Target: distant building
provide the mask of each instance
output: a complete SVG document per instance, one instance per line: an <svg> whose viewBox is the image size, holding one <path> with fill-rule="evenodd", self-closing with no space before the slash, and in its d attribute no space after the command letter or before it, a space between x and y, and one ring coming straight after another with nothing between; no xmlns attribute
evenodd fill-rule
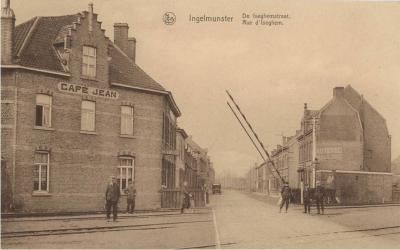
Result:
<svg viewBox="0 0 400 250"><path fill-rule="evenodd" d="M331 199L341 203L376 203L388 201L392 199L390 164L391 141L385 121L350 85L345 88L335 87L332 100L321 109L317 111L310 111L305 108L302 124L302 132L298 138L300 145L300 162L301 178L305 184L315 187L317 181L332 191Z"/></svg>
<svg viewBox="0 0 400 250"><path fill-rule="evenodd" d="M188 136L185 131L185 130L181 128L177 128L176 133L176 148L177 152L176 163L176 176L175 187L180 188L182 187L185 180L185 160L186 142L186 138L188 138Z"/></svg>
<svg viewBox="0 0 400 250"><path fill-rule="evenodd" d="M283 138L283 143L271 152L271 158L284 180L289 182L290 188L303 190L305 185L315 188L317 184L323 185L327 190L329 202L336 202L348 204L365 203L378 203L392 201L392 177L390 160L391 156L391 138L388 131L385 119L359 94L350 85L345 87L336 87L333 91L333 97L325 106L318 110L309 110L306 103L300 129L296 131L296 135L288 138ZM270 192L277 192L282 183L275 173L271 172L267 178L269 182ZM272 162L267 162L269 169L273 170Z"/></svg>

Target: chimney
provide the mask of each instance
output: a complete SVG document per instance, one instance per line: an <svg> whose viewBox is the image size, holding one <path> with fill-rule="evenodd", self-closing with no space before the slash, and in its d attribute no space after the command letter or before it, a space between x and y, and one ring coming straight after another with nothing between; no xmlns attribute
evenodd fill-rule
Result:
<svg viewBox="0 0 400 250"><path fill-rule="evenodd" d="M13 60L14 50L14 38L15 20L15 16L13 11L10 7L10 0L2 0L1 17L1 64L12 64Z"/></svg>
<svg viewBox="0 0 400 250"><path fill-rule="evenodd" d="M114 43L127 55L129 55L128 42L128 33L129 27L127 23L115 23L114 26Z"/></svg>
<svg viewBox="0 0 400 250"><path fill-rule="evenodd" d="M309 115L309 111L307 105L307 103L304 103L304 115L302 116L307 117Z"/></svg>
<svg viewBox="0 0 400 250"><path fill-rule="evenodd" d="M333 97L336 98L344 98L344 87L335 87L333 90Z"/></svg>
<svg viewBox="0 0 400 250"><path fill-rule="evenodd" d="M88 23L89 27L87 28L89 28L89 32L92 32L93 30L93 4L91 1L88 5L88 9L89 17Z"/></svg>
<svg viewBox="0 0 400 250"><path fill-rule="evenodd" d="M129 39L128 37L128 54L127 54L129 58L131 58L133 62L135 62L136 52L136 39L134 37L130 37Z"/></svg>

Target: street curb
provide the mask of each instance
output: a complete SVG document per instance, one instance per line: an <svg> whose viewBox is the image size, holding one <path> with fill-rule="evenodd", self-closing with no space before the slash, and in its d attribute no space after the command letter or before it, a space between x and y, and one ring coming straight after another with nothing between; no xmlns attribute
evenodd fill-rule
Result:
<svg viewBox="0 0 400 250"><path fill-rule="evenodd" d="M68 213L56 213L48 214L50 213L30 214L2 214L1 220L23 219L33 220L52 220L75 219L91 219L102 218L105 216L105 212L97 212L77 213ZM180 214L180 209L162 209L158 210L144 210L136 211L132 214L128 214L124 211L118 212L118 217L123 218L148 216L162 216L167 215ZM196 207L194 211L201 211L210 209L210 207Z"/></svg>
<svg viewBox="0 0 400 250"><path fill-rule="evenodd" d="M360 208L379 207L398 206L400 206L400 203L383 203L381 204L363 204L355 205L357 204L351 205L334 205L324 206L324 209L337 209L356 208ZM268 196L267 194L256 192L245 192L247 195L260 197L265 198L266 203L267 202L273 202L278 200L279 196L278 197L274 196ZM292 206L296 206L303 207L303 204L296 203L292 203L291 202ZM310 206L316 208L316 204L313 204Z"/></svg>
<svg viewBox="0 0 400 250"><path fill-rule="evenodd" d="M94 216L99 215L97 216L103 215L107 212L103 211L91 211L89 212L54 212L48 213L44 212L32 213L1 213L1 218L21 218L32 217L30 218L39 217L57 217L78 216ZM136 209L135 214L157 213L170 212L177 211L180 209L178 208L174 209L167 209L145 210L137 210ZM119 212L123 214L123 210Z"/></svg>
<svg viewBox="0 0 400 250"><path fill-rule="evenodd" d="M396 206L400 206L400 203L388 203L386 204L380 204L362 205L356 205L338 206L324 206L325 209L338 209L355 208L361 208L378 207L383 207ZM314 204L312 207L316 207Z"/></svg>

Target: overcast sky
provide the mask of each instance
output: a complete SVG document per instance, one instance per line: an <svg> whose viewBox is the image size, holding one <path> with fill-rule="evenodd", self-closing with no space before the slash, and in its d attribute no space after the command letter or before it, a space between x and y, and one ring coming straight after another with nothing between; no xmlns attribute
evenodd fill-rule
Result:
<svg viewBox="0 0 400 250"><path fill-rule="evenodd" d="M392 159L400 155L400 42L400 3L348 2L307 2L289 1L284 4L274 1L204 0L200 1L178 0L165 1L107 0L94 0L94 12L98 13L108 36L113 40L113 22L127 22L130 26L130 35L137 38L137 63L158 82L171 91L182 113L178 123L200 145L208 149L217 173L227 170L239 174L244 174L253 163L261 160L248 139L226 105L227 97L224 91L228 89L239 103L261 138L270 150L281 141L280 134L293 135L300 125L304 102L308 103L310 109L319 109L331 99L333 87L351 85L385 117L392 137ZM77 13L87 9L88 1L66 0L10 0L18 24L36 16L51 16ZM284 20L283 26L247 26L241 24L243 12L262 14L289 14L290 19ZM233 23L189 23L189 16L204 16L233 16ZM177 19L175 25L165 25L161 18L166 11L175 12Z"/></svg>

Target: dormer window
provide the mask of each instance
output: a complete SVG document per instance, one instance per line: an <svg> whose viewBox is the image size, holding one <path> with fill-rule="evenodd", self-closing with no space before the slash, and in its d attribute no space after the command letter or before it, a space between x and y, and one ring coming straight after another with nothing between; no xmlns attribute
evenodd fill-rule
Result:
<svg viewBox="0 0 400 250"><path fill-rule="evenodd" d="M96 77L96 48L88 46L83 46L82 65L82 74L83 76L92 77L92 78Z"/></svg>

